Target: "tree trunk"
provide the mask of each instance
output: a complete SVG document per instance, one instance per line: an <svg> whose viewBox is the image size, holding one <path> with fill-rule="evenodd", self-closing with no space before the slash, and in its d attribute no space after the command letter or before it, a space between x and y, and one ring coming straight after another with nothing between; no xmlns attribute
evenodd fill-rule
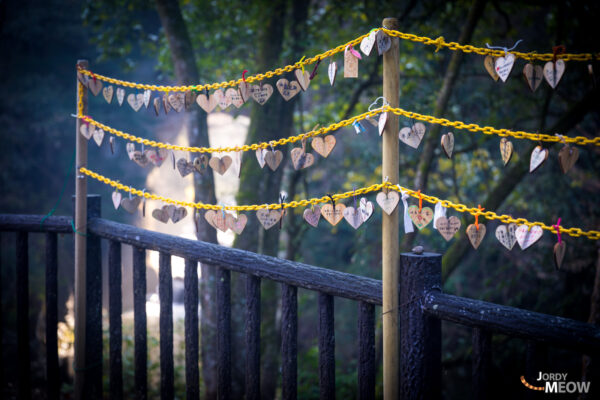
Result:
<svg viewBox="0 0 600 400"><path fill-rule="evenodd" d="M527 174L529 170L529 157L523 156L506 171L498 182L489 192L485 200L481 203L489 210L498 210L504 201ZM573 107L553 126L546 131L551 132L561 132L566 134L573 127L589 112L593 110L597 110L600 102L600 89L595 89L587 94L582 100ZM442 260L442 271L443 279L446 279L454 270L469 248L469 244L466 235L461 235L446 252ZM538 143L533 143L524 154L529 154Z"/></svg>
<svg viewBox="0 0 600 400"><path fill-rule="evenodd" d="M426 193L429 174L433 164L434 151L440 140L441 125L433 125L427 134L416 172L414 187L415 191L419 189ZM434 109L433 116L437 117L441 117L445 114L464 54L460 51L454 51L444 77L443 83L437 98L436 104ZM475 28L485 8L486 0L474 0L472 4L466 21L459 37L458 43L465 44L470 42ZM411 247L419 231L413 233L404 235L401 241L400 247L401 251L406 251Z"/></svg>
<svg viewBox="0 0 600 400"><path fill-rule="evenodd" d="M177 0L156 0L157 10L167 39L173 62L176 80L178 85L187 85L199 83L199 74L195 60L194 50ZM200 298L202 312L201 317L201 355L203 380L206 392L206 398L216 398L217 389L216 364L216 321L215 280L216 272L213 266L202 264L201 269L201 284L202 288ZM190 146L209 146L207 119L207 113L194 106L185 116L186 131L189 137ZM195 172L194 179L195 201L210 204L216 204L213 175L210 171L200 175ZM205 220L200 212L197 222L197 239L203 241L217 243L216 232Z"/></svg>
<svg viewBox="0 0 600 400"><path fill-rule="evenodd" d="M261 385L261 399L271 399L275 397L279 374L279 350L280 338L276 315L279 302L279 286L273 282L263 280L261 291L261 358L262 362ZM284 160L276 171L271 171L267 165L262 170L256 161L254 153L244 153L244 161L241 175L240 188L237 198L239 204L261 204L278 202L284 168L284 164L287 160L287 148L279 148L284 154ZM287 102L281 96L273 95L269 101L262 106L253 103L251 113L251 122L246 143L254 143L274 140L292 135L294 106L299 95ZM262 25L257 38L258 50L255 66L256 70L249 73L260 72L271 69L282 62L281 58L287 2L286 0L276 0L264 8ZM275 227L265 231L254 215L250 215L244 233L237 238L235 246L246 250L276 256L279 249L279 228ZM302 47L303 27L307 18L309 2L294 0L292 4L292 24L290 28L290 36L293 40L292 49L292 57L298 58ZM276 80L269 82L275 87ZM292 80L291 74L287 79Z"/></svg>

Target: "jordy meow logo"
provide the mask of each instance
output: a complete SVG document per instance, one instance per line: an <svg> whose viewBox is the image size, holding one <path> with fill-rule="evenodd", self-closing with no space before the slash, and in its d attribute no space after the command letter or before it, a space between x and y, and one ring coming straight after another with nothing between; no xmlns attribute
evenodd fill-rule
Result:
<svg viewBox="0 0 600 400"><path fill-rule="evenodd" d="M591 382L587 381L571 381L567 380L567 373L550 373L540 372L533 385L527 382L524 376L521 376L521 381L524 386L532 390L541 391L548 393L557 393L561 394L570 393L588 393L589 391Z"/></svg>

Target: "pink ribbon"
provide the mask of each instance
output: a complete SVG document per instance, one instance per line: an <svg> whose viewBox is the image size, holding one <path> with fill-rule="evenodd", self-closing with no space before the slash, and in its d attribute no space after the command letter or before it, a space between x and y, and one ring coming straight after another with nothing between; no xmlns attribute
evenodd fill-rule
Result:
<svg viewBox="0 0 600 400"><path fill-rule="evenodd" d="M557 230L558 243L560 244L562 242L561 238L560 227L561 218L559 217L556 224L552 226Z"/></svg>
<svg viewBox="0 0 600 400"><path fill-rule="evenodd" d="M354 49L352 45L350 45L344 50L347 52L349 51L351 54L360 60L362 59L362 58L359 52Z"/></svg>

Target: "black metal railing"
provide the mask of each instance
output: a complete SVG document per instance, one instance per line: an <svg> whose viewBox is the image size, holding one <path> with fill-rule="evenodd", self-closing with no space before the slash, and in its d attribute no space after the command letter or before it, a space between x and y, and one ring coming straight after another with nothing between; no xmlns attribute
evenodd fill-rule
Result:
<svg viewBox="0 0 600 400"><path fill-rule="evenodd" d="M173 335L171 255L185 258L184 290L186 394L189 399L199 397L198 283L197 262L217 267L217 353L218 399L229 399L231 376L231 271L246 275L246 301L245 324L246 367L245 394L247 399L260 399L260 287L262 278L282 284L281 359L282 399L295 399L297 395L297 332L298 322L297 287L318 292L318 309L319 383L321 399L335 398L335 370L334 297L347 298L358 302L358 399L375 398L375 307L382 303L381 281L202 242L175 237L101 219L99 196L89 196L86 316L86 362L85 373L86 398L102 398L101 240L108 240L109 324L109 390L111 399L123 399L122 333L121 244L133 246L134 338L134 370L136 399L147 399L146 250L159 251L160 347L160 391L162 399L172 399L174 395ZM441 255L426 253L421 255L402 253L400 261L400 385L403 398L439 398L441 391L441 319L473 328L473 387L475 398L485 398L488 385L491 351L491 334L498 333L528 339L589 354L600 352L600 327L576 321L441 293ZM18 398L30 398L29 375L30 371L28 305L28 233L46 232L46 304L47 398L56 399L59 394L57 333L57 233L72 233L71 218L50 216L41 226L42 216L0 215L0 231L16 231Z"/></svg>

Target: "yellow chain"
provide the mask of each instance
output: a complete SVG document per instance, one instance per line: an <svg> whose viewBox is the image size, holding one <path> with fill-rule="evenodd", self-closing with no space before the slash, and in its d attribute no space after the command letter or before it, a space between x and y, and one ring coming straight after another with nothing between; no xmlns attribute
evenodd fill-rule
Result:
<svg viewBox="0 0 600 400"><path fill-rule="evenodd" d="M144 84L126 81L108 77L94 73L89 70L79 69L82 74L113 84L143 90L149 90L167 92L184 92L192 90L202 91L237 86L244 80L240 79L201 85L173 86L167 86L151 84ZM405 40L436 46L438 50L443 47L455 51L459 50L465 53L475 53L481 55L490 55L496 57L505 56L505 51L474 47L470 45L461 45L455 42L446 42L443 37L432 39L428 37L405 33L384 28L377 28L372 31L382 30L389 35ZM249 83L257 82L295 70L332 56L345 50L347 46L359 44L370 33L367 33L341 45L310 58L302 60L290 65L247 77L245 81ZM510 51L515 57L529 60L550 61L555 58L567 61L589 61L595 59L600 59L600 53L559 54L555 55L551 53L541 54L533 52L527 53Z"/></svg>
<svg viewBox="0 0 600 400"><path fill-rule="evenodd" d="M398 31L380 28L382 30L390 36L397 37L402 39L421 43L427 45L434 45L438 49L445 47L451 50L455 51L459 50L465 53L475 53L481 55L489 55L495 57L500 57L506 54L503 50L496 50L485 48L481 48L470 45L461 45L456 42L446 42L443 37L439 37L435 40L428 37L423 37L412 34L403 33ZM590 61L594 59L600 59L600 53L579 53L577 54L557 54L555 59L561 59L565 61ZM556 56L552 53L541 54L533 52L526 53L514 51L507 52L512 54L516 57L531 61L537 60L540 61L551 61Z"/></svg>
<svg viewBox="0 0 600 400"><path fill-rule="evenodd" d="M143 90L149 90L167 92L184 92L192 90L200 91L205 90L216 90L216 89L236 86L243 82L243 78L217 83L213 83L201 85L173 86L166 86L150 84L143 84L115 79L94 73L88 70L80 69L81 73L112 84ZM349 46L356 46L369 34L365 34L344 44L328 50L322 53L287 66L270 71L246 77L245 80L248 83L257 82L299 69L334 55L343 51Z"/></svg>
<svg viewBox="0 0 600 400"><path fill-rule="evenodd" d="M129 141L149 146L174 150L193 152L206 153L235 152L262 149L279 146L316 136L323 135L327 133L352 124L356 121L360 121L376 115L383 111L380 109L361 114L328 126L324 127L301 134L268 142L263 142L256 144L228 147L219 147L215 148L205 147L194 147L173 145L142 138L123 132L96 121L88 116L80 116L81 119L103 130Z"/></svg>
<svg viewBox="0 0 600 400"><path fill-rule="evenodd" d="M412 119L468 130L474 132L481 132L488 135L493 134L504 137L508 136L535 141L574 143L578 145L592 144L600 147L600 136L591 139L581 136L573 137L533 133L529 133L522 131L513 131L506 129L498 129L487 126L482 127L476 124L466 124L460 121L454 121L404 110L400 108L392 108L387 105L382 108L373 110L327 126L298 135L269 142L248 145L212 148L208 147L194 147L173 145L142 138L123 132L101 123L88 116L79 115L81 119L103 130L129 141L160 148L183 151L205 153L235 152L261 149L283 145L327 133L376 115L383 112L389 112Z"/></svg>
<svg viewBox="0 0 600 400"><path fill-rule="evenodd" d="M224 206L181 201L156 195L129 187L105 177L82 166L79 171L88 176L115 188L144 198L185 207L189 207L198 209L217 210L252 211L263 209L274 209L304 207L321 203L326 203L330 201L329 195L318 198L307 199L285 203L254 205ZM523 218L513 218L507 215L499 215L491 211L483 212L477 208L470 208L462 204L458 204L396 185L389 182L385 182L343 193L331 195L335 201L385 189L389 190L402 191L413 197L422 199L432 204L441 203L442 207L452 208L459 212L467 212L473 215L479 215L489 220L497 219L504 223L514 223L520 225L537 226L556 234L555 225L549 226L539 222L530 222ZM579 228L567 228L559 227L560 232L575 237L585 236L589 239L594 240L600 239L600 231L583 231Z"/></svg>
<svg viewBox="0 0 600 400"><path fill-rule="evenodd" d="M534 141L557 142L562 141L566 143L574 143L580 145L592 144L600 147L600 137L596 137L591 139L581 136L573 137L569 137L561 135L553 135L534 133L529 133L522 131L512 131L508 129L499 129L488 126L480 126L473 123L469 124L459 121L453 121L443 118L439 118L432 116L404 110L400 108L392 108L386 105L380 112L389 111L397 115L403 116L412 119L448 126L454 127L458 129L465 129L474 132L481 132L488 135L494 134L503 137L510 136L519 139L526 139Z"/></svg>

